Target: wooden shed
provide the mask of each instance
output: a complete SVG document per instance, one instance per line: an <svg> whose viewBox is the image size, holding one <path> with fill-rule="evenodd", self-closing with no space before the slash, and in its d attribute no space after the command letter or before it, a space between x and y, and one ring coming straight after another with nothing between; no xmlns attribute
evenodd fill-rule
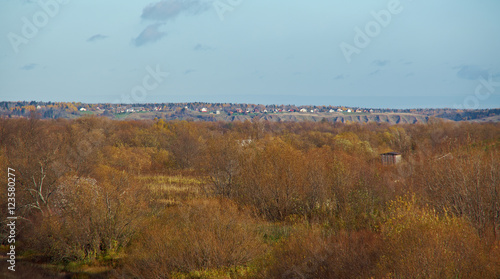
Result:
<svg viewBox="0 0 500 279"><path fill-rule="evenodd" d="M402 159L402 155L400 153L394 152L390 152L386 153L380 154L383 165L392 165L400 163Z"/></svg>

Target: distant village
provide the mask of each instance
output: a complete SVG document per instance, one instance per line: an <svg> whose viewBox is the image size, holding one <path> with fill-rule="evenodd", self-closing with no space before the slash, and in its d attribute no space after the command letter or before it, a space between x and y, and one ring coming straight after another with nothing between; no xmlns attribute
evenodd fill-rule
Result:
<svg viewBox="0 0 500 279"><path fill-rule="evenodd" d="M472 110L465 111L456 109L389 109L335 106L322 106L270 105L223 103L208 103L202 102L180 103L173 103L127 104L120 104L102 103L92 104L77 102L40 102L34 101L28 102L24 101L14 102L9 102L5 101L0 103L0 116L9 118L16 117L25 117L35 112L43 118L47 119L62 118L74 118L86 115L98 115L118 118L123 115L130 114L148 113L154 115L180 116L187 115L249 115L274 114L288 114L292 113L305 114L365 114L388 113L407 113L448 118L454 120L464 120L500 114L500 109Z"/></svg>
<svg viewBox="0 0 500 279"><path fill-rule="evenodd" d="M234 106L228 107L221 106L219 107L215 106L210 108L204 107L199 108L185 105L183 108L177 107L173 109L166 106L142 107L126 106L118 106L112 109L113 113L123 113L146 112L160 112L179 111L178 108L182 111L195 111L200 113L217 114L225 113L229 115L236 114L244 114L275 113L291 113L295 112L306 113L322 113L327 112L332 113L336 112L357 113L373 113L377 111L370 109L358 109L342 107L329 108L319 107L321 108L309 107L297 107L293 106L292 108L287 107L279 108L281 107L272 106L268 108L268 106L252 106L244 108L238 107L234 108ZM80 111L88 111L89 109L81 106ZM101 108L95 108L98 110Z"/></svg>

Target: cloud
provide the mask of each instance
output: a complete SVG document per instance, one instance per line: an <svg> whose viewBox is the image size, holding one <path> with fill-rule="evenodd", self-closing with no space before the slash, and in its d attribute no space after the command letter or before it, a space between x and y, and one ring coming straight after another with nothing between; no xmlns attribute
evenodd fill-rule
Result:
<svg viewBox="0 0 500 279"><path fill-rule="evenodd" d="M184 75L188 75L188 74L196 72L197 71L193 69L189 69L185 71L184 74Z"/></svg>
<svg viewBox="0 0 500 279"><path fill-rule="evenodd" d="M474 65L461 65L463 66L455 67L455 69L461 69L457 72L457 76L462 79L475 80L479 79L481 77L487 78L489 75L489 71Z"/></svg>
<svg viewBox="0 0 500 279"><path fill-rule="evenodd" d="M378 74L380 71L381 70L376 70L372 72L368 75L372 75L370 76Z"/></svg>
<svg viewBox="0 0 500 279"><path fill-rule="evenodd" d="M164 24L158 23L150 25L149 26L145 28L137 38L133 39L133 42L135 46L139 47L143 45L148 43L157 41L161 39L163 37L167 35L167 33L159 31L159 27L163 25Z"/></svg>
<svg viewBox="0 0 500 279"><path fill-rule="evenodd" d="M371 63L377 66L382 67L388 65L390 62L390 60L376 60Z"/></svg>
<svg viewBox="0 0 500 279"><path fill-rule="evenodd" d="M92 36L86 40L88 41L86 42L94 42L100 40L102 40L107 38L109 37L101 34L97 34L93 36Z"/></svg>
<svg viewBox="0 0 500 279"><path fill-rule="evenodd" d="M198 51L208 51L213 49L212 47L200 44L197 44L193 49L193 50Z"/></svg>
<svg viewBox="0 0 500 279"><path fill-rule="evenodd" d="M345 76L343 75L338 75L332 79L337 80L341 80L345 79Z"/></svg>
<svg viewBox="0 0 500 279"><path fill-rule="evenodd" d="M22 70L29 71L33 70L39 65L32 63L31 64L27 64L20 68Z"/></svg>
<svg viewBox="0 0 500 279"><path fill-rule="evenodd" d="M164 0L159 2L152 4L144 8L141 17L148 20L157 20L164 21L171 20L177 17L182 14L188 14L192 15L200 13L208 10L210 6L209 3L198 0Z"/></svg>

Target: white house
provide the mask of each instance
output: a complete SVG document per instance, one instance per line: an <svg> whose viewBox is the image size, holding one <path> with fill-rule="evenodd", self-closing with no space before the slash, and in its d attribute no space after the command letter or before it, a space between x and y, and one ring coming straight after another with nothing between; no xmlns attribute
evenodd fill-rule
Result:
<svg viewBox="0 0 500 279"><path fill-rule="evenodd" d="M82 111L87 111L87 109L83 107L78 110Z"/></svg>
<svg viewBox="0 0 500 279"><path fill-rule="evenodd" d="M204 112L208 112L208 109L207 108L203 108L199 111Z"/></svg>
<svg viewBox="0 0 500 279"><path fill-rule="evenodd" d="M338 111L336 112L342 112L344 111L340 108L336 110Z"/></svg>
<svg viewBox="0 0 500 279"><path fill-rule="evenodd" d="M350 113L353 111L351 109L347 109L347 112Z"/></svg>
<svg viewBox="0 0 500 279"><path fill-rule="evenodd" d="M301 111L300 112L304 113L307 112L307 109L303 108L299 110Z"/></svg>

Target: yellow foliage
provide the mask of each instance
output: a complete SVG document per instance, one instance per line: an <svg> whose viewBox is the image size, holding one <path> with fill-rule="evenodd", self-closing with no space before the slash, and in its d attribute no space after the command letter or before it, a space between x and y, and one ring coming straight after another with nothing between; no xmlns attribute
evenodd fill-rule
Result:
<svg viewBox="0 0 500 279"><path fill-rule="evenodd" d="M483 245L476 231L464 219L453 216L446 213L440 217L433 209L418 206L415 196L399 198L389 204L389 214L385 223L381 226L385 244L384 254L381 259L379 267L384 277L395 278L493 278L493 272L486 269L477 269L478 266L486 266L487 260Z"/></svg>

